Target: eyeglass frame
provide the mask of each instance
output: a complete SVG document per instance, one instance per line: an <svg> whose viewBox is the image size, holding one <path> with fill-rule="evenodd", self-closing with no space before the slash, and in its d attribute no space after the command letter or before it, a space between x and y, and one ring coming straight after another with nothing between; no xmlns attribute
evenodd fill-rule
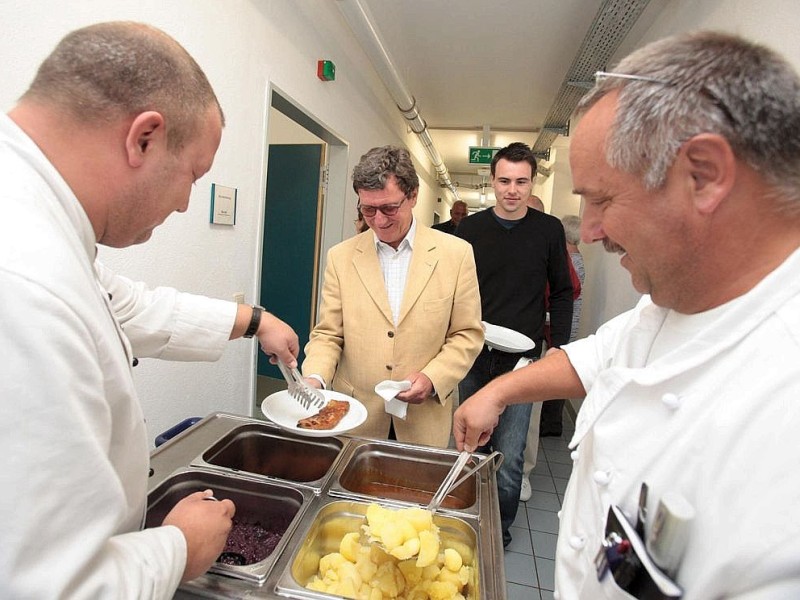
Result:
<svg viewBox="0 0 800 600"><path fill-rule="evenodd" d="M594 75L595 81L607 77L631 80L657 84L669 87L677 87L676 83L652 77L641 75L600 71L596 71ZM726 103L716 94L704 84L695 90L717 107L723 114L731 126L736 127L740 124Z"/></svg>
<svg viewBox="0 0 800 600"><path fill-rule="evenodd" d="M396 216L403 203L409 198L406 194L398 203L379 206L361 205L360 200L356 208L360 211L364 218L374 218L379 210L384 216L391 217Z"/></svg>

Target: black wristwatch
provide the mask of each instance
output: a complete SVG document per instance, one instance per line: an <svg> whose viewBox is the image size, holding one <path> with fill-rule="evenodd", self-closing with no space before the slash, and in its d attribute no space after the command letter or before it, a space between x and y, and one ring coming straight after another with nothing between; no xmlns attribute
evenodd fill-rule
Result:
<svg viewBox="0 0 800 600"><path fill-rule="evenodd" d="M247 329L243 335L244 338L251 338L255 335L258 330L261 321L261 317L264 309L261 307L253 304L252 309L252 314L250 322Z"/></svg>

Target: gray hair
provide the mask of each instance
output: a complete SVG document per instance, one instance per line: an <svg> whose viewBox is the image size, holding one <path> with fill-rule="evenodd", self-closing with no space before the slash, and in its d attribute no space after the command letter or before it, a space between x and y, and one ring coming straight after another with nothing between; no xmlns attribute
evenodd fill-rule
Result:
<svg viewBox="0 0 800 600"><path fill-rule="evenodd" d="M224 124L224 116L209 81L199 66L183 47L161 30L145 24L130 22L108 22L81 28L66 35L40 66L33 82L22 98L59 108L75 119L102 124L150 110L160 112L165 120L169 150L177 151L198 131L209 108L216 106Z"/></svg>
<svg viewBox="0 0 800 600"><path fill-rule="evenodd" d="M581 240L580 236L581 218L575 215L566 215L561 219L564 229L567 242L574 245L578 245Z"/></svg>
<svg viewBox="0 0 800 600"><path fill-rule="evenodd" d="M611 166L640 177L646 188L653 190L664 185L667 172L683 142L700 133L716 133L726 138L736 157L758 171L781 199L782 207L794 211L800 210L800 80L788 62L771 50L732 35L712 32L701 32L671 37L648 45L628 56L615 69L615 74L629 74L634 78L601 77L595 86L580 102L578 112L584 112L612 90L619 90L615 121L607 139L606 159Z"/></svg>
<svg viewBox="0 0 800 600"><path fill-rule="evenodd" d="M383 190L390 175L394 175L397 181L398 186L407 196L419 188L419 180L409 153L406 149L393 146L375 147L363 155L353 171L353 188L356 193L360 190Z"/></svg>

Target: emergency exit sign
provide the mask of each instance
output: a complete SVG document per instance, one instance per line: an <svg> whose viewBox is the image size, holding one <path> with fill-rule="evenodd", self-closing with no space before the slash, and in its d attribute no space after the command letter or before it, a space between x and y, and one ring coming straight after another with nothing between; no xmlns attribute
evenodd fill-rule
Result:
<svg viewBox="0 0 800 600"><path fill-rule="evenodd" d="M469 147L469 164L491 164L492 159L496 153L501 148L495 147Z"/></svg>

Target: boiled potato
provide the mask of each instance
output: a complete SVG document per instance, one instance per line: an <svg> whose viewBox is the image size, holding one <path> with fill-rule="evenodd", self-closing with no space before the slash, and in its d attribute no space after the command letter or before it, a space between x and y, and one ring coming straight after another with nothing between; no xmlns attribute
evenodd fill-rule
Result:
<svg viewBox="0 0 800 600"><path fill-rule="evenodd" d="M471 548L466 544L456 540L449 540L446 545L446 547L451 548L455 550L460 554L465 564L469 564L473 562L473 552Z"/></svg>
<svg viewBox="0 0 800 600"><path fill-rule="evenodd" d="M446 548L444 551L444 564L447 569L453 572L458 572L461 568L463 564L463 560L461 555L455 550L451 548Z"/></svg>
<svg viewBox="0 0 800 600"><path fill-rule="evenodd" d="M336 571L338 566L347 561L343 555L337 552L328 554L322 557L320 560L319 570L323 573L330 570Z"/></svg>
<svg viewBox="0 0 800 600"><path fill-rule="evenodd" d="M404 577L407 584L411 586L418 584L422 580L423 568L417 567L414 560L405 560L398 563L398 567Z"/></svg>
<svg viewBox="0 0 800 600"><path fill-rule="evenodd" d="M433 528L432 520L433 514L432 512L426 509L418 508L409 508L407 509L401 509L399 512L403 519L405 520L413 526L417 532L425 530L429 530Z"/></svg>
<svg viewBox="0 0 800 600"><path fill-rule="evenodd" d="M435 581L430 584L428 591L431 600L451 600L460 592L454 583L448 582L443 582Z"/></svg>
<svg viewBox="0 0 800 600"><path fill-rule="evenodd" d="M418 537L414 537L405 541L402 545L394 548L390 551L391 555L400 560L405 560L417 555L420 551L420 540Z"/></svg>
<svg viewBox="0 0 800 600"><path fill-rule="evenodd" d="M416 564L419 567L426 567L436 562L440 547L439 535L427 530L419 531L419 545L420 543L419 553Z"/></svg>
<svg viewBox="0 0 800 600"><path fill-rule="evenodd" d="M357 559L360 547L359 540L360 535L356 532L352 532L345 534L340 543L339 548L339 553L347 560L355 563Z"/></svg>

